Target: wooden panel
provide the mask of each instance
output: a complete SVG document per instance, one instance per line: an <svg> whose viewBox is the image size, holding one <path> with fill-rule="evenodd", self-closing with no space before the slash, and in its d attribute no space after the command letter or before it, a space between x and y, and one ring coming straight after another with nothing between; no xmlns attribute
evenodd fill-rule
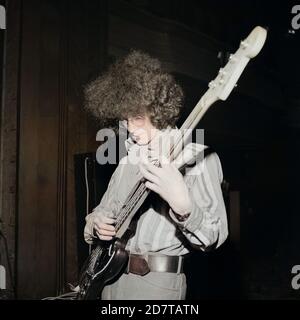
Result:
<svg viewBox="0 0 300 320"><path fill-rule="evenodd" d="M59 79L60 35L59 31L60 17L57 8L48 1L31 0L27 2L23 9L23 35L21 79L20 116L20 148L19 191L18 250L18 293L20 298L34 298L44 296L51 292L55 294L56 286L56 264L57 252L56 243L58 227L56 217L57 207L58 157L59 91Z"/></svg>
<svg viewBox="0 0 300 320"><path fill-rule="evenodd" d="M1 161L0 165L1 171L0 175L1 208L0 217L2 221L1 229L7 240L13 281L15 283L15 252L16 242L15 240L16 234L15 230L16 226L16 202L17 166L18 108L18 95L19 85L18 81L20 37L20 22L21 10L20 1L14 0L8 2L7 9L7 25L6 36L4 45L5 51L11 53L5 55L4 59L3 80L2 94L3 96L1 108ZM1 252L4 265L7 271L7 280L8 296L13 297L13 286L4 253ZM3 36L5 31L1 30Z"/></svg>
<svg viewBox="0 0 300 320"><path fill-rule="evenodd" d="M23 31L20 79L21 88L20 95L20 149L19 160L18 253L17 273L18 277L18 294L20 298L38 298L61 293L67 288L67 282L77 282L77 239L76 224L74 166L74 154L96 150L96 125L83 109L82 100L83 85L103 68L106 49L106 1L79 1L75 2L52 0L30 0L23 4Z"/></svg>

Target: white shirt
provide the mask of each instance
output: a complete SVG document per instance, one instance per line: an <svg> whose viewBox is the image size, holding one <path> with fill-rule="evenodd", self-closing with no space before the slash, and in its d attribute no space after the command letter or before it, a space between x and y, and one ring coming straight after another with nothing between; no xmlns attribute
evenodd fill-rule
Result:
<svg viewBox="0 0 300 320"><path fill-rule="evenodd" d="M169 255L186 255L189 251L186 240L197 249L206 250L212 247L218 248L226 240L228 232L227 216L221 189L221 184L223 176L220 160L216 153L212 153L190 168L188 174L184 175L184 180L189 190L192 203L192 210L190 216L183 222L179 222L166 202L153 192L153 197L157 199L151 203L146 198L146 205L138 221L135 235L128 241L126 249L133 253L157 253ZM139 168L135 158L148 150L148 146L139 146L130 139L126 139L127 156L122 159L112 176L107 189L98 206L86 218L86 225L84 231L85 242L92 243L94 239L93 232L93 218L97 215L103 215L116 218L128 194L138 180L139 174ZM169 137L170 129L160 131L160 137Z"/></svg>

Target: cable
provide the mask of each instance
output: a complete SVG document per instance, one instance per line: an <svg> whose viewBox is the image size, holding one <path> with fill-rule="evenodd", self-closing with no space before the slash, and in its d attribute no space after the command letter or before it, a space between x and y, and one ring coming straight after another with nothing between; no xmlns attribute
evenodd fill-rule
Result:
<svg viewBox="0 0 300 320"><path fill-rule="evenodd" d="M86 215L90 214L89 213L89 189L88 178L87 167L87 163L89 159L87 156L85 159L85 177L86 193Z"/></svg>
<svg viewBox="0 0 300 320"><path fill-rule="evenodd" d="M41 300L76 300L77 296L77 291L73 291L75 292L70 292L63 294L59 296L53 297L46 297Z"/></svg>
<svg viewBox="0 0 300 320"><path fill-rule="evenodd" d="M85 159L84 169L85 171L85 177L86 193L86 217L89 213L89 192L88 175L88 170L87 165L88 167L88 162L89 158L87 156ZM90 243L89 246L89 254L91 254L92 247Z"/></svg>

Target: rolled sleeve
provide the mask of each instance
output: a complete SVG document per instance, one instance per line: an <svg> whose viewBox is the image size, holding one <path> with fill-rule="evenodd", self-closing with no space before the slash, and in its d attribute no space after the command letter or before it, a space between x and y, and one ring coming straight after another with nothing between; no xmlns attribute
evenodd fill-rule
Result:
<svg viewBox="0 0 300 320"><path fill-rule="evenodd" d="M192 200L192 209L188 218L184 221L179 221L176 217L171 209L169 213L173 221L178 225L182 232L193 246L202 250L207 250L213 247L218 247L226 240L228 233L227 218L226 211L221 188L221 184L223 177L223 175L220 161L216 153L208 155L200 164L199 162L185 178L185 179L189 188L191 200Z"/></svg>
<svg viewBox="0 0 300 320"><path fill-rule="evenodd" d="M196 202L192 200L192 209L187 219L183 221L180 221L176 216L171 208L170 209L169 213L174 222L184 231L184 230L188 230L189 232L193 232L200 228L203 218L203 213L201 209L202 208L197 207L195 203Z"/></svg>

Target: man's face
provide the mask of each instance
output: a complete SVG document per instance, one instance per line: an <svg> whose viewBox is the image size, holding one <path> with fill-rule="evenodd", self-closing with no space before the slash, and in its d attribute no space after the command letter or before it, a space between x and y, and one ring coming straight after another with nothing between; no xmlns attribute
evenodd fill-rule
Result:
<svg viewBox="0 0 300 320"><path fill-rule="evenodd" d="M157 133L158 129L154 127L150 120L150 118L146 115L139 115L141 116L130 117L124 121L124 125L125 125L132 138L137 144L142 145L148 144L152 139L156 133Z"/></svg>

